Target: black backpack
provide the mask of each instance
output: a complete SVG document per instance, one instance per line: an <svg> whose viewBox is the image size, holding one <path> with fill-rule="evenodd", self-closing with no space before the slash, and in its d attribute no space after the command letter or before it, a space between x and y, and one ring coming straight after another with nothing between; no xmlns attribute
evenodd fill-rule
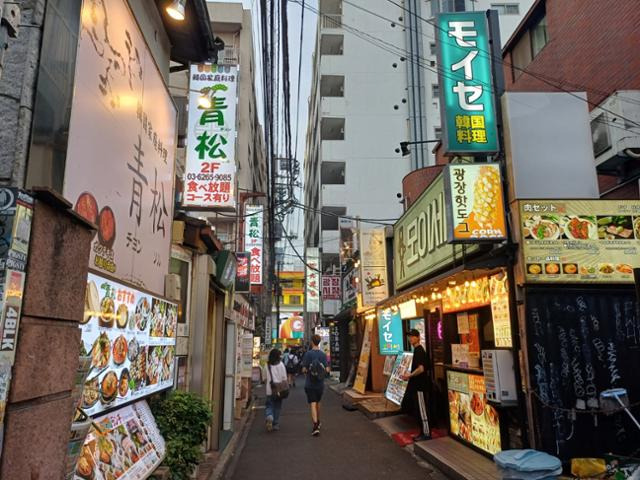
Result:
<svg viewBox="0 0 640 480"><path fill-rule="evenodd" d="M323 380L325 377L326 371L325 367L320 360L316 358L312 362L309 368L309 373L312 379L317 380Z"/></svg>

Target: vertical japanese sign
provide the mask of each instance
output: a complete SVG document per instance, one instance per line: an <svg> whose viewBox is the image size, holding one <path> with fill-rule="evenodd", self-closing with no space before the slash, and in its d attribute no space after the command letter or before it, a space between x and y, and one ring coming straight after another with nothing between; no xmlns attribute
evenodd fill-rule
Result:
<svg viewBox="0 0 640 480"><path fill-rule="evenodd" d="M378 310L379 349L381 355L396 355L403 352L402 323L400 312L397 309L395 312L390 309Z"/></svg>
<svg viewBox="0 0 640 480"><path fill-rule="evenodd" d="M315 247L311 247L306 249L306 273L305 277L306 289L305 295L306 307L306 311L311 313L320 312L320 272L319 249Z"/></svg>
<svg viewBox="0 0 640 480"><path fill-rule="evenodd" d="M322 275L322 300L341 300L341 279L339 275Z"/></svg>
<svg viewBox="0 0 640 480"><path fill-rule="evenodd" d="M373 321L371 320L366 320L365 328L359 360L357 367L355 380L353 387L354 390L359 393L364 394L366 390L369 368L371 348L371 340Z"/></svg>
<svg viewBox="0 0 640 480"><path fill-rule="evenodd" d="M485 163L483 164L450 164L445 167L444 175L448 230L448 239L450 243L455 242L462 243L480 241L484 242L491 241L501 242L507 238L504 201L500 170L498 163Z"/></svg>
<svg viewBox="0 0 640 480"><path fill-rule="evenodd" d="M361 262L360 274L361 274L360 284L362 293L362 306L366 308L374 306L379 302L387 298L388 294L386 259L386 251L385 232L383 228L378 229L362 230L359 233L360 238Z"/></svg>
<svg viewBox="0 0 640 480"><path fill-rule="evenodd" d="M247 252L236 252L236 258L237 264L236 268L235 289L235 293L248 293L250 290L250 254Z"/></svg>
<svg viewBox="0 0 640 480"><path fill-rule="evenodd" d="M261 285L263 280L263 206L255 205L255 206L245 206L245 232L244 249L250 254L250 285Z"/></svg>
<svg viewBox="0 0 640 480"><path fill-rule="evenodd" d="M78 213L99 227L98 234L92 244L90 263L91 268L160 294L164 294L164 278L168 268L173 207L174 164L176 129L176 111L162 76L125 0L106 1L86 0L82 8L82 22L78 47L74 96L71 113L70 128L63 194L73 202Z"/></svg>
<svg viewBox="0 0 640 480"><path fill-rule="evenodd" d="M463 154L489 153L498 151L496 116L491 69L491 53L489 41L489 31L485 12L442 13L438 17L438 30L437 39L440 70L439 75L441 98L441 122L444 129L443 141L445 152Z"/></svg>
<svg viewBox="0 0 640 480"><path fill-rule="evenodd" d="M210 209L235 207L236 164L235 159L236 124L236 96L238 75L236 66L221 66L209 64L191 65L190 76L189 109L183 207L187 208L192 207Z"/></svg>
<svg viewBox="0 0 640 480"><path fill-rule="evenodd" d="M9 392L12 367L15 359L20 320L28 254L33 213L33 199L16 188L0 188L0 223L2 227L0 235L0 302L1 319L0 324L0 429L3 428L4 415Z"/></svg>
<svg viewBox="0 0 640 480"><path fill-rule="evenodd" d="M492 321L494 330L494 335L495 347L512 348L512 336L511 321L509 305L509 295L507 277L507 273L501 273L490 277L489 282L491 298Z"/></svg>

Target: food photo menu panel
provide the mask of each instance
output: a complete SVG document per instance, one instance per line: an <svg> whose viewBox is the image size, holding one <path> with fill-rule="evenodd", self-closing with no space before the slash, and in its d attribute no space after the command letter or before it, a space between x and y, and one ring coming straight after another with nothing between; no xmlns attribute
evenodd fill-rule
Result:
<svg viewBox="0 0 640 480"><path fill-rule="evenodd" d="M525 277L528 283L633 283L633 269L640 266L640 202L636 200L529 200L520 202L521 230L522 234Z"/></svg>
<svg viewBox="0 0 640 480"><path fill-rule="evenodd" d="M94 416L99 413L173 386L177 319L177 305L155 296L94 274L89 272L85 300L85 313L81 327L83 347L92 358L91 367L83 392L82 407L89 415Z"/></svg>

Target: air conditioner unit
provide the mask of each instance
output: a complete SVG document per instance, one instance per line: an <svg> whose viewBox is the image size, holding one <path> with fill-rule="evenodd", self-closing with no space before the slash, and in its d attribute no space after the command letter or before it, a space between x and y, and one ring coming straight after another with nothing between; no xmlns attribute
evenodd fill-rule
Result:
<svg viewBox="0 0 640 480"><path fill-rule="evenodd" d="M622 90L616 92L606 99L597 107L591 111L591 127L593 147L596 167L599 173L622 175L629 171L629 166L640 167L640 90ZM639 164L631 166L630 162Z"/></svg>

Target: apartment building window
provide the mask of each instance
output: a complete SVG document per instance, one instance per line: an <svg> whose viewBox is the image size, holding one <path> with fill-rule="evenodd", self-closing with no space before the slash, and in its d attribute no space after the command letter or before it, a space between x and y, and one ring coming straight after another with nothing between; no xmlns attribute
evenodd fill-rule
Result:
<svg viewBox="0 0 640 480"><path fill-rule="evenodd" d="M437 55L436 44L435 42L431 42L430 45L430 54L433 56Z"/></svg>
<svg viewBox="0 0 640 480"><path fill-rule="evenodd" d="M321 55L343 55L344 41L344 36L335 34L322 34L320 42L320 51Z"/></svg>
<svg viewBox="0 0 640 480"><path fill-rule="evenodd" d="M321 209L322 214L321 223L321 230L338 230L339 221L339 217L346 215L346 207L326 206Z"/></svg>
<svg viewBox="0 0 640 480"><path fill-rule="evenodd" d="M542 15L538 20L533 22L531 27L526 30L511 51L512 62L512 77L516 80L522 73L523 69L525 69L548 42L548 36L546 20L546 16Z"/></svg>
<svg viewBox="0 0 640 480"><path fill-rule="evenodd" d="M321 119L321 140L344 140L345 136L345 118L326 117Z"/></svg>
<svg viewBox="0 0 640 480"><path fill-rule="evenodd" d="M340 185L345 184L345 162L331 162L327 161L321 163L321 184L326 185Z"/></svg>
<svg viewBox="0 0 640 480"><path fill-rule="evenodd" d="M431 0L431 16L434 17L439 13L463 12L466 11L466 0Z"/></svg>
<svg viewBox="0 0 640 480"><path fill-rule="evenodd" d="M442 138L442 131L441 127L435 127L434 130L434 139L439 140Z"/></svg>
<svg viewBox="0 0 640 480"><path fill-rule="evenodd" d="M496 10L499 15L519 15L519 3L491 3L491 9Z"/></svg>
<svg viewBox="0 0 640 480"><path fill-rule="evenodd" d="M322 75L320 81L320 91L321 97L344 97L344 83L345 79L344 76L338 75Z"/></svg>
<svg viewBox="0 0 640 480"><path fill-rule="evenodd" d="M438 97L439 99L439 85L437 84L432 84L432 97L437 99Z"/></svg>
<svg viewBox="0 0 640 480"><path fill-rule="evenodd" d="M290 295L289 298L289 304L292 305L301 305L302 303L301 296L299 295Z"/></svg>

